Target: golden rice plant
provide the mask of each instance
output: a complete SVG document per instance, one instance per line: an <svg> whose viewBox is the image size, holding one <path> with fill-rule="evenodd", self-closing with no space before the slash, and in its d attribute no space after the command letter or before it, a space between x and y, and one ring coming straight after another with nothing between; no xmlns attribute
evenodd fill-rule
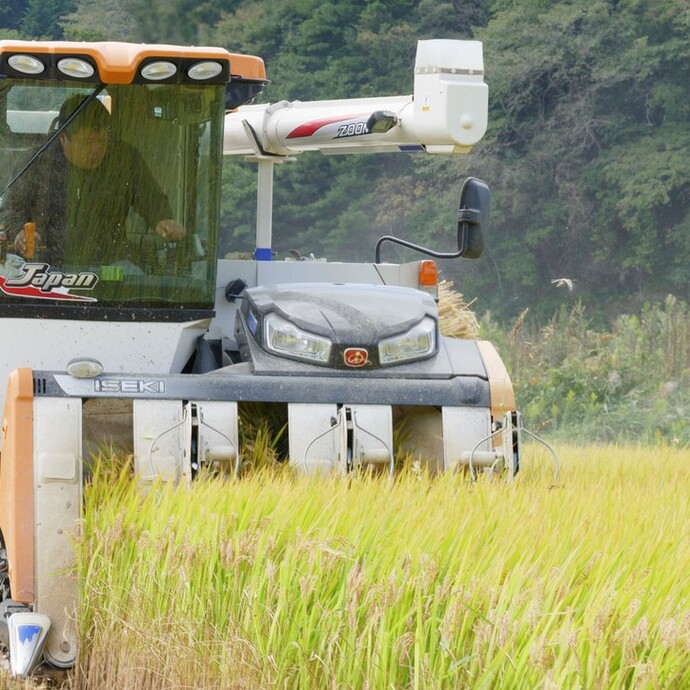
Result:
<svg viewBox="0 0 690 690"><path fill-rule="evenodd" d="M439 327L442 334L449 337L468 339L478 339L480 330L479 324L475 314L471 309L471 303L465 302L463 295L453 288L453 281L443 280L438 285L438 295Z"/></svg>
<svg viewBox="0 0 690 690"><path fill-rule="evenodd" d="M77 546L80 591L81 656L69 682L76 688L674 688L690 687L690 514L686 493L690 482L690 452L658 447L559 447L562 468L558 485L554 485L550 455L532 447L516 482L482 478L474 484L458 474L431 478L407 472L392 480L368 476L311 479L263 468L234 481L209 480L188 486L159 485L144 493L124 470L118 477L98 468L86 492L83 535Z"/></svg>

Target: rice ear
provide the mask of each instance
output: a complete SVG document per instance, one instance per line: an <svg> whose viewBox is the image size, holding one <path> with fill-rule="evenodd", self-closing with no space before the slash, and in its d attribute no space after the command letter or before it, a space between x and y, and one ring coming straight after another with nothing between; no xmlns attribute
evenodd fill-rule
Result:
<svg viewBox="0 0 690 690"><path fill-rule="evenodd" d="M475 313L470 309L471 303L465 302L462 294L453 289L453 281L443 280L438 285L439 328L442 335L450 337L466 339L479 339L479 325Z"/></svg>

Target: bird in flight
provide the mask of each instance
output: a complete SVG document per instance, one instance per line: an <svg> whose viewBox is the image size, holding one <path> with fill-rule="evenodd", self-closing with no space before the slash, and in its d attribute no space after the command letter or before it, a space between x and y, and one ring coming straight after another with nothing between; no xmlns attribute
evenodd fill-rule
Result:
<svg viewBox="0 0 690 690"><path fill-rule="evenodd" d="M557 287L567 287L568 291L572 292L574 289L574 283L577 282L573 279L565 278L560 278L556 279L552 279L551 284Z"/></svg>

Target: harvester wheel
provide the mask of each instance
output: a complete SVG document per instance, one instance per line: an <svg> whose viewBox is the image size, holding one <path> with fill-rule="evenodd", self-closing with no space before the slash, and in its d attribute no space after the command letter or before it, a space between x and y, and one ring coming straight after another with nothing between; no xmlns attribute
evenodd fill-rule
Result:
<svg viewBox="0 0 690 690"><path fill-rule="evenodd" d="M11 598L9 580L9 565L4 541L0 535L0 602L5 600Z"/></svg>

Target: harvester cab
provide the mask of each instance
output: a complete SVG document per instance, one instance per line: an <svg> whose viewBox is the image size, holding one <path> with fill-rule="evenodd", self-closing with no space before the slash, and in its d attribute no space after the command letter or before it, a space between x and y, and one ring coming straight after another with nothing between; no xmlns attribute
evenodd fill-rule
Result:
<svg viewBox="0 0 690 690"><path fill-rule="evenodd" d="M74 663L77 643L73 614L77 599L71 537L80 518L83 464L92 447L110 441L129 451L142 481L190 479L205 466L236 474L241 456L239 428L243 404L267 403L279 408L286 421L288 463L300 472L394 471L397 456L411 455L434 471L519 471L521 425L506 368L491 343L443 336L439 328L435 257L479 257L489 216L489 187L472 178L463 185L458 216L457 246L445 254L390 235L379 239L370 264L274 257L272 229L274 167L308 151L347 154L387 152L440 155L467 153L486 131L488 101L480 42L419 41L413 96L248 105L266 81L262 60L213 48L0 41L0 142L4 164L0 170L0 323L0 409L4 409L0 449L0 637L9 648L13 672L25 676L41 658L63 668ZM251 257L218 256L222 154L243 157L258 170L256 244ZM402 244L432 257L400 265L380 260L387 243Z"/></svg>
<svg viewBox="0 0 690 690"><path fill-rule="evenodd" d="M214 308L224 112L254 94L266 80L262 60L250 56L232 55L225 50L107 43L100 44L6 41L0 42L0 246L0 314L4 334L0 359L3 398L9 372L18 366L63 370L70 359L96 356L107 371L180 372L187 363L197 336L206 333Z"/></svg>
<svg viewBox="0 0 690 690"><path fill-rule="evenodd" d="M41 573L61 573L72 561L69 538L80 512L82 473L82 418L89 417L89 401L49 402L47 417L39 409L40 403L23 406L13 370L26 367L91 375L100 368L114 372L139 372L136 380L156 374L183 371L193 354L198 337L206 333L214 313L224 112L255 96L267 79L261 58L231 54L222 49L104 43L0 41L0 257L0 408L5 410L0 441L0 639L11 649L12 671L23 676L43 654L54 666L71 666L76 656L75 630L70 623L75 594L73 576L41 577ZM104 428L112 433L122 413L109 406ZM46 636L36 615L57 622ZM125 426L131 425L131 402L125 401ZM124 431L125 443L131 445L132 428Z"/></svg>

